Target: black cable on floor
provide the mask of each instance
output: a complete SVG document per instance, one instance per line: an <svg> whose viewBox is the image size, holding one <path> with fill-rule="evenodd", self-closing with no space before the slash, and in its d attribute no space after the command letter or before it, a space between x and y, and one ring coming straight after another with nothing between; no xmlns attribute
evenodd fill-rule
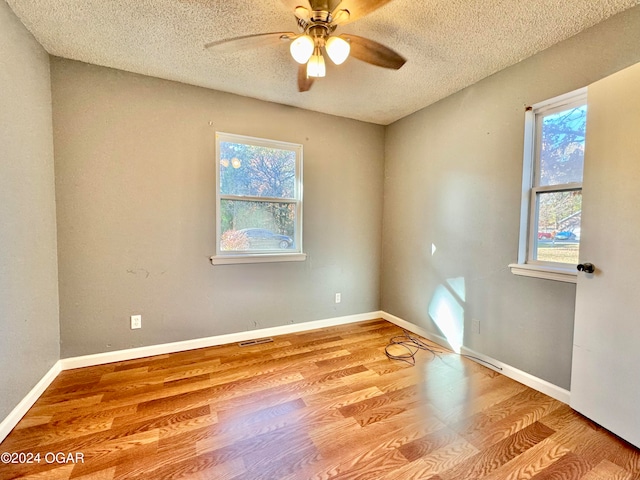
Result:
<svg viewBox="0 0 640 480"><path fill-rule="evenodd" d="M419 350L426 350L432 353L433 357L439 357L439 353L450 353L448 352L435 350L429 345L416 336L412 335L409 331L403 329L403 335L398 335L391 338L388 345L385 348L385 353L388 358L394 360L401 360L413 366L415 365L415 357ZM463 354L458 355L481 362L501 371L503 368L480 358L474 356ZM391 348L395 345L399 346L405 349L408 353L396 354L389 353L389 348Z"/></svg>
<svg viewBox="0 0 640 480"><path fill-rule="evenodd" d="M434 359L440 353L445 353L443 352L437 351L417 337L412 335L411 333L403 329L404 334L392 337L389 343L385 348L385 353L387 357L393 360L401 360L411 365L415 365L415 356L419 350L426 350L432 353ZM408 352L401 354L393 354L388 350L395 345L403 348Z"/></svg>

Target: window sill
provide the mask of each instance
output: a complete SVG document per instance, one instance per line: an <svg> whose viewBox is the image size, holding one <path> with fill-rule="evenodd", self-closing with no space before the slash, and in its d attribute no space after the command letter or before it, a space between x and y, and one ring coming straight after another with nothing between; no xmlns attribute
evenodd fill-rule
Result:
<svg viewBox="0 0 640 480"><path fill-rule="evenodd" d="M577 283L577 272L569 267L556 267L543 265L521 264L510 264L511 273L517 275L545 279L569 283Z"/></svg>
<svg viewBox="0 0 640 480"><path fill-rule="evenodd" d="M268 263L279 262L288 262L305 261L308 256L304 253L297 253L293 254L256 254L234 255L222 255L210 257L211 263L215 265L242 264Z"/></svg>

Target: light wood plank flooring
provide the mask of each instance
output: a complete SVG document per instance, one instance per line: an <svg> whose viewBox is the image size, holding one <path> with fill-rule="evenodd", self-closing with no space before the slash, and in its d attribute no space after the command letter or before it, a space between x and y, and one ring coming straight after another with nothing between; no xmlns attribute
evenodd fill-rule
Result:
<svg viewBox="0 0 640 480"><path fill-rule="evenodd" d="M449 351L436 355L420 350L415 367L385 358L384 349L390 337L402 331L384 319L276 337L273 343L241 348L234 344L62 372L0 447L0 452L40 453L40 463L16 465L0 464L0 478L79 479L248 479L359 479L506 480L543 479L640 480L640 451L582 417L567 406Z"/></svg>

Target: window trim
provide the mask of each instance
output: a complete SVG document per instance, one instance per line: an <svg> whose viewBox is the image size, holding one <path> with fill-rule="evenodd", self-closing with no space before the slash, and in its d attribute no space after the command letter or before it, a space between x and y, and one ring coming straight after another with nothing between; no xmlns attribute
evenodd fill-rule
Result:
<svg viewBox="0 0 640 480"><path fill-rule="evenodd" d="M215 132L215 156L216 212L215 221L216 225L215 232L216 254L210 257L212 265L223 265L249 263L260 263L305 261L307 256L303 251L302 239L303 195L302 171L303 165L303 146L300 144L222 132ZM220 142L230 142L292 151L296 153L295 198L278 198L221 194L220 189ZM245 201L287 203L295 204L296 216L295 221L294 240L296 247L295 251L252 250L245 253L234 251L227 252L220 249L221 229L221 201L226 199Z"/></svg>
<svg viewBox="0 0 640 480"><path fill-rule="evenodd" d="M579 89L541 102L526 108L525 116L523 167L520 222L519 241L517 263L510 264L509 268L513 274L573 283L577 282L577 272L574 265L551 262L532 260L536 242L535 235L537 224L537 208L535 208L538 193L544 193L582 190L582 183L574 183L546 186L536 186L536 177L539 171L538 133L542 116L555 110L560 111L574 105L587 104L587 87Z"/></svg>

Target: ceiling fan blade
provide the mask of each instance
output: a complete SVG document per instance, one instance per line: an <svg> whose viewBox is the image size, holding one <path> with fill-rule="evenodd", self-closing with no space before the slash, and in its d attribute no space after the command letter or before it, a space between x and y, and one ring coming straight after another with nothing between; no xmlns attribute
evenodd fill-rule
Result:
<svg viewBox="0 0 640 480"><path fill-rule="evenodd" d="M391 49L379 43L369 39L355 35L349 34L343 34L339 36L350 42L351 49L350 55L361 61L385 68L396 69L400 68L406 63L406 59Z"/></svg>
<svg viewBox="0 0 640 480"><path fill-rule="evenodd" d="M215 48L218 52L227 53L231 53L240 50L253 48L267 45L280 43L283 40L290 40L298 36L296 33L290 32L274 32L270 33L256 34L241 36L205 44L204 48Z"/></svg>
<svg viewBox="0 0 640 480"><path fill-rule="evenodd" d="M356 20L365 16L390 2L392 0L342 0L331 13L334 18L338 17L338 23L345 24ZM347 10L350 14L339 16L338 14L340 10Z"/></svg>
<svg viewBox="0 0 640 480"><path fill-rule="evenodd" d="M298 72L298 86L299 92L305 92L309 90L313 84L314 79L307 76L307 71L306 73L307 66L303 64L299 65Z"/></svg>

